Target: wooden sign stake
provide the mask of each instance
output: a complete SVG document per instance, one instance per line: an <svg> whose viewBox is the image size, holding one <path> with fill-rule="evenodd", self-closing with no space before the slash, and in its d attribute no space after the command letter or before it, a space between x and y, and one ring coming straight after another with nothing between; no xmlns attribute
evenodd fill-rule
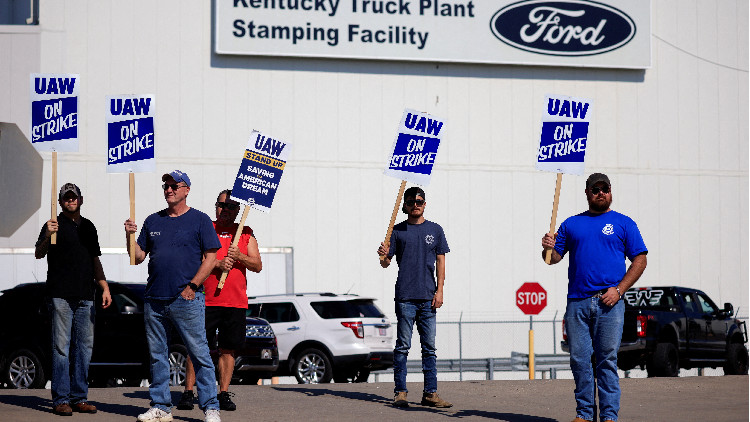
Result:
<svg viewBox="0 0 750 422"><path fill-rule="evenodd" d="M232 246L237 246L245 224L246 219L248 215L251 205L246 205L244 209L243 214L232 242ZM223 288L225 281L228 275L228 270L223 271L217 287L216 294L214 295L218 295L219 291Z"/></svg>
<svg viewBox="0 0 750 422"><path fill-rule="evenodd" d="M130 213L130 220L135 222L135 186L134 173L129 171L129 191ZM135 233L129 233L130 257L130 265L136 265L135 252Z"/></svg>
<svg viewBox="0 0 750 422"><path fill-rule="evenodd" d="M554 235L555 231L557 211L558 209L559 198L561 187L562 173L557 173L556 187L554 197L552 213L549 234ZM552 248L545 250L545 263L550 264L552 255Z"/></svg>
<svg viewBox="0 0 750 422"><path fill-rule="evenodd" d="M51 221L57 221L57 152L52 150L52 169L51 192ZM56 244L56 233L52 233L50 241L50 244Z"/></svg>
<svg viewBox="0 0 750 422"><path fill-rule="evenodd" d="M406 180L402 180L390 221L385 237L384 244L386 252L386 256L381 256L379 260L383 261L385 260L389 249L390 244L390 240L395 222L403 196L406 185Z"/></svg>

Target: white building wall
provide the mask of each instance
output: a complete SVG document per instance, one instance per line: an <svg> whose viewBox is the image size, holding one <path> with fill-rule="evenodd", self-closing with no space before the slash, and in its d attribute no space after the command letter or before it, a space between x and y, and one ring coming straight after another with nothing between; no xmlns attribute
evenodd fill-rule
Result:
<svg viewBox="0 0 750 422"><path fill-rule="evenodd" d="M540 238L548 230L556 175L534 171L543 97L548 93L580 96L595 101L585 170L606 172L613 181L614 208L636 219L649 249L649 266L638 285L680 285L702 289L718 302L731 302L747 316L748 304L748 1L652 1L652 68L644 71L572 68L220 56L212 53L212 1L42 0L38 36L0 31L0 121L14 121L28 135L28 72L80 73L82 79L79 153L59 153L58 182L74 181L82 188L86 202L82 212L98 226L102 247L124 247L122 223L128 216L127 176L105 174L105 95L155 93L157 174L136 174L137 221L163 206L159 174L177 168L187 171L194 183L187 203L211 214L216 193L232 184L250 131L255 128L291 143L292 153L271 213L252 212L249 219L261 246L293 246L296 291L345 291L376 297L384 311L393 316L393 287L397 268L380 269L375 250L383 238L400 182L381 175L404 107L422 110L447 119L448 131L427 191L427 217L444 226L449 243L445 303L440 319L519 318L513 293L524 281L538 281L548 290L550 302L542 317L564 312L568 262L549 268L541 260ZM41 211L11 237L0 239L0 247L31 247L48 214L50 154L44 152L45 173ZM558 222L586 208L583 177L563 177Z"/></svg>

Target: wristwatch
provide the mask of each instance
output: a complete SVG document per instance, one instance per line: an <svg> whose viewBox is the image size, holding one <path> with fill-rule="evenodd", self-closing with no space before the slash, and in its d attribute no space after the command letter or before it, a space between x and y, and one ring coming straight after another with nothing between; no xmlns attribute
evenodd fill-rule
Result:
<svg viewBox="0 0 750 422"><path fill-rule="evenodd" d="M199 286L192 282L190 282L189 284L188 282L188 287L189 287L195 292L197 292L199 290Z"/></svg>

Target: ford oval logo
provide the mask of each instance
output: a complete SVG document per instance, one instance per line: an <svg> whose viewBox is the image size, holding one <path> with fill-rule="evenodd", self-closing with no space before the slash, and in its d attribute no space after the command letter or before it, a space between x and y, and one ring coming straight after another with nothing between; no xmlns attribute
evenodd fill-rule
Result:
<svg viewBox="0 0 750 422"><path fill-rule="evenodd" d="M586 0L551 1L539 0L526 0L511 4L497 11L492 17L490 25L494 35L503 42L513 47L536 53L559 56L580 56L600 54L617 49L628 43L636 33L635 23L630 17L618 9L604 4Z"/></svg>

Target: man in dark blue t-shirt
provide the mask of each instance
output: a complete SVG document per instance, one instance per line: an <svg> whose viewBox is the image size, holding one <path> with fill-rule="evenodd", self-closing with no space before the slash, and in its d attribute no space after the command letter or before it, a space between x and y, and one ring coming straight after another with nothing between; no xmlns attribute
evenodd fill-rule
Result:
<svg viewBox="0 0 750 422"><path fill-rule="evenodd" d="M164 195L168 208L148 216L144 222L135 247L136 264L141 264L149 254L148 271L149 275L145 293L144 313L148 342L151 355L151 368L152 382L149 388L152 409L138 416L138 421L151 422L171 420L171 394L169 388L170 369L168 351L168 334L173 326L183 339L195 368L199 405L206 415L206 421L220 422L219 403L217 399L215 371L205 334L205 298L201 286L214 267L217 251L221 246L211 220L206 214L187 206L186 199L190 191L190 178L183 172L176 170L162 176ZM137 231L137 226L131 219L125 221L126 243L130 249L126 236Z"/></svg>
<svg viewBox="0 0 750 422"><path fill-rule="evenodd" d="M408 215L408 219L394 226L389 245L381 244L378 250L381 266L387 268L395 254L399 269L395 289L395 303L397 319L397 338L394 353L394 407L408 407L406 380L406 360L410 349L414 323L416 322L420 338L424 379L424 389L421 404L427 406L445 408L453 405L440 398L437 393L436 349L435 344L436 322L436 309L443 305L443 288L445 276L445 254L450 251L441 225L426 220L423 216L426 204L424 191L418 187L411 187L405 191L402 211Z"/></svg>
<svg viewBox="0 0 750 422"><path fill-rule="evenodd" d="M576 416L573 422L594 421L595 394L598 389L600 421L617 421L620 404L620 390L617 369L617 357L623 329L625 307L621 297L641 276L647 265L647 250L636 223L628 217L610 209L612 198L611 186L608 176L595 172L587 179L585 191L590 210L566 219L555 234L544 234L542 241L544 259L546 252L551 251L551 265L560 262L566 253L570 253L568 276L569 280L566 312L564 320L570 349L571 365L575 381ZM592 353L596 361L595 374L591 362ZM626 271L625 256L632 262Z"/></svg>

